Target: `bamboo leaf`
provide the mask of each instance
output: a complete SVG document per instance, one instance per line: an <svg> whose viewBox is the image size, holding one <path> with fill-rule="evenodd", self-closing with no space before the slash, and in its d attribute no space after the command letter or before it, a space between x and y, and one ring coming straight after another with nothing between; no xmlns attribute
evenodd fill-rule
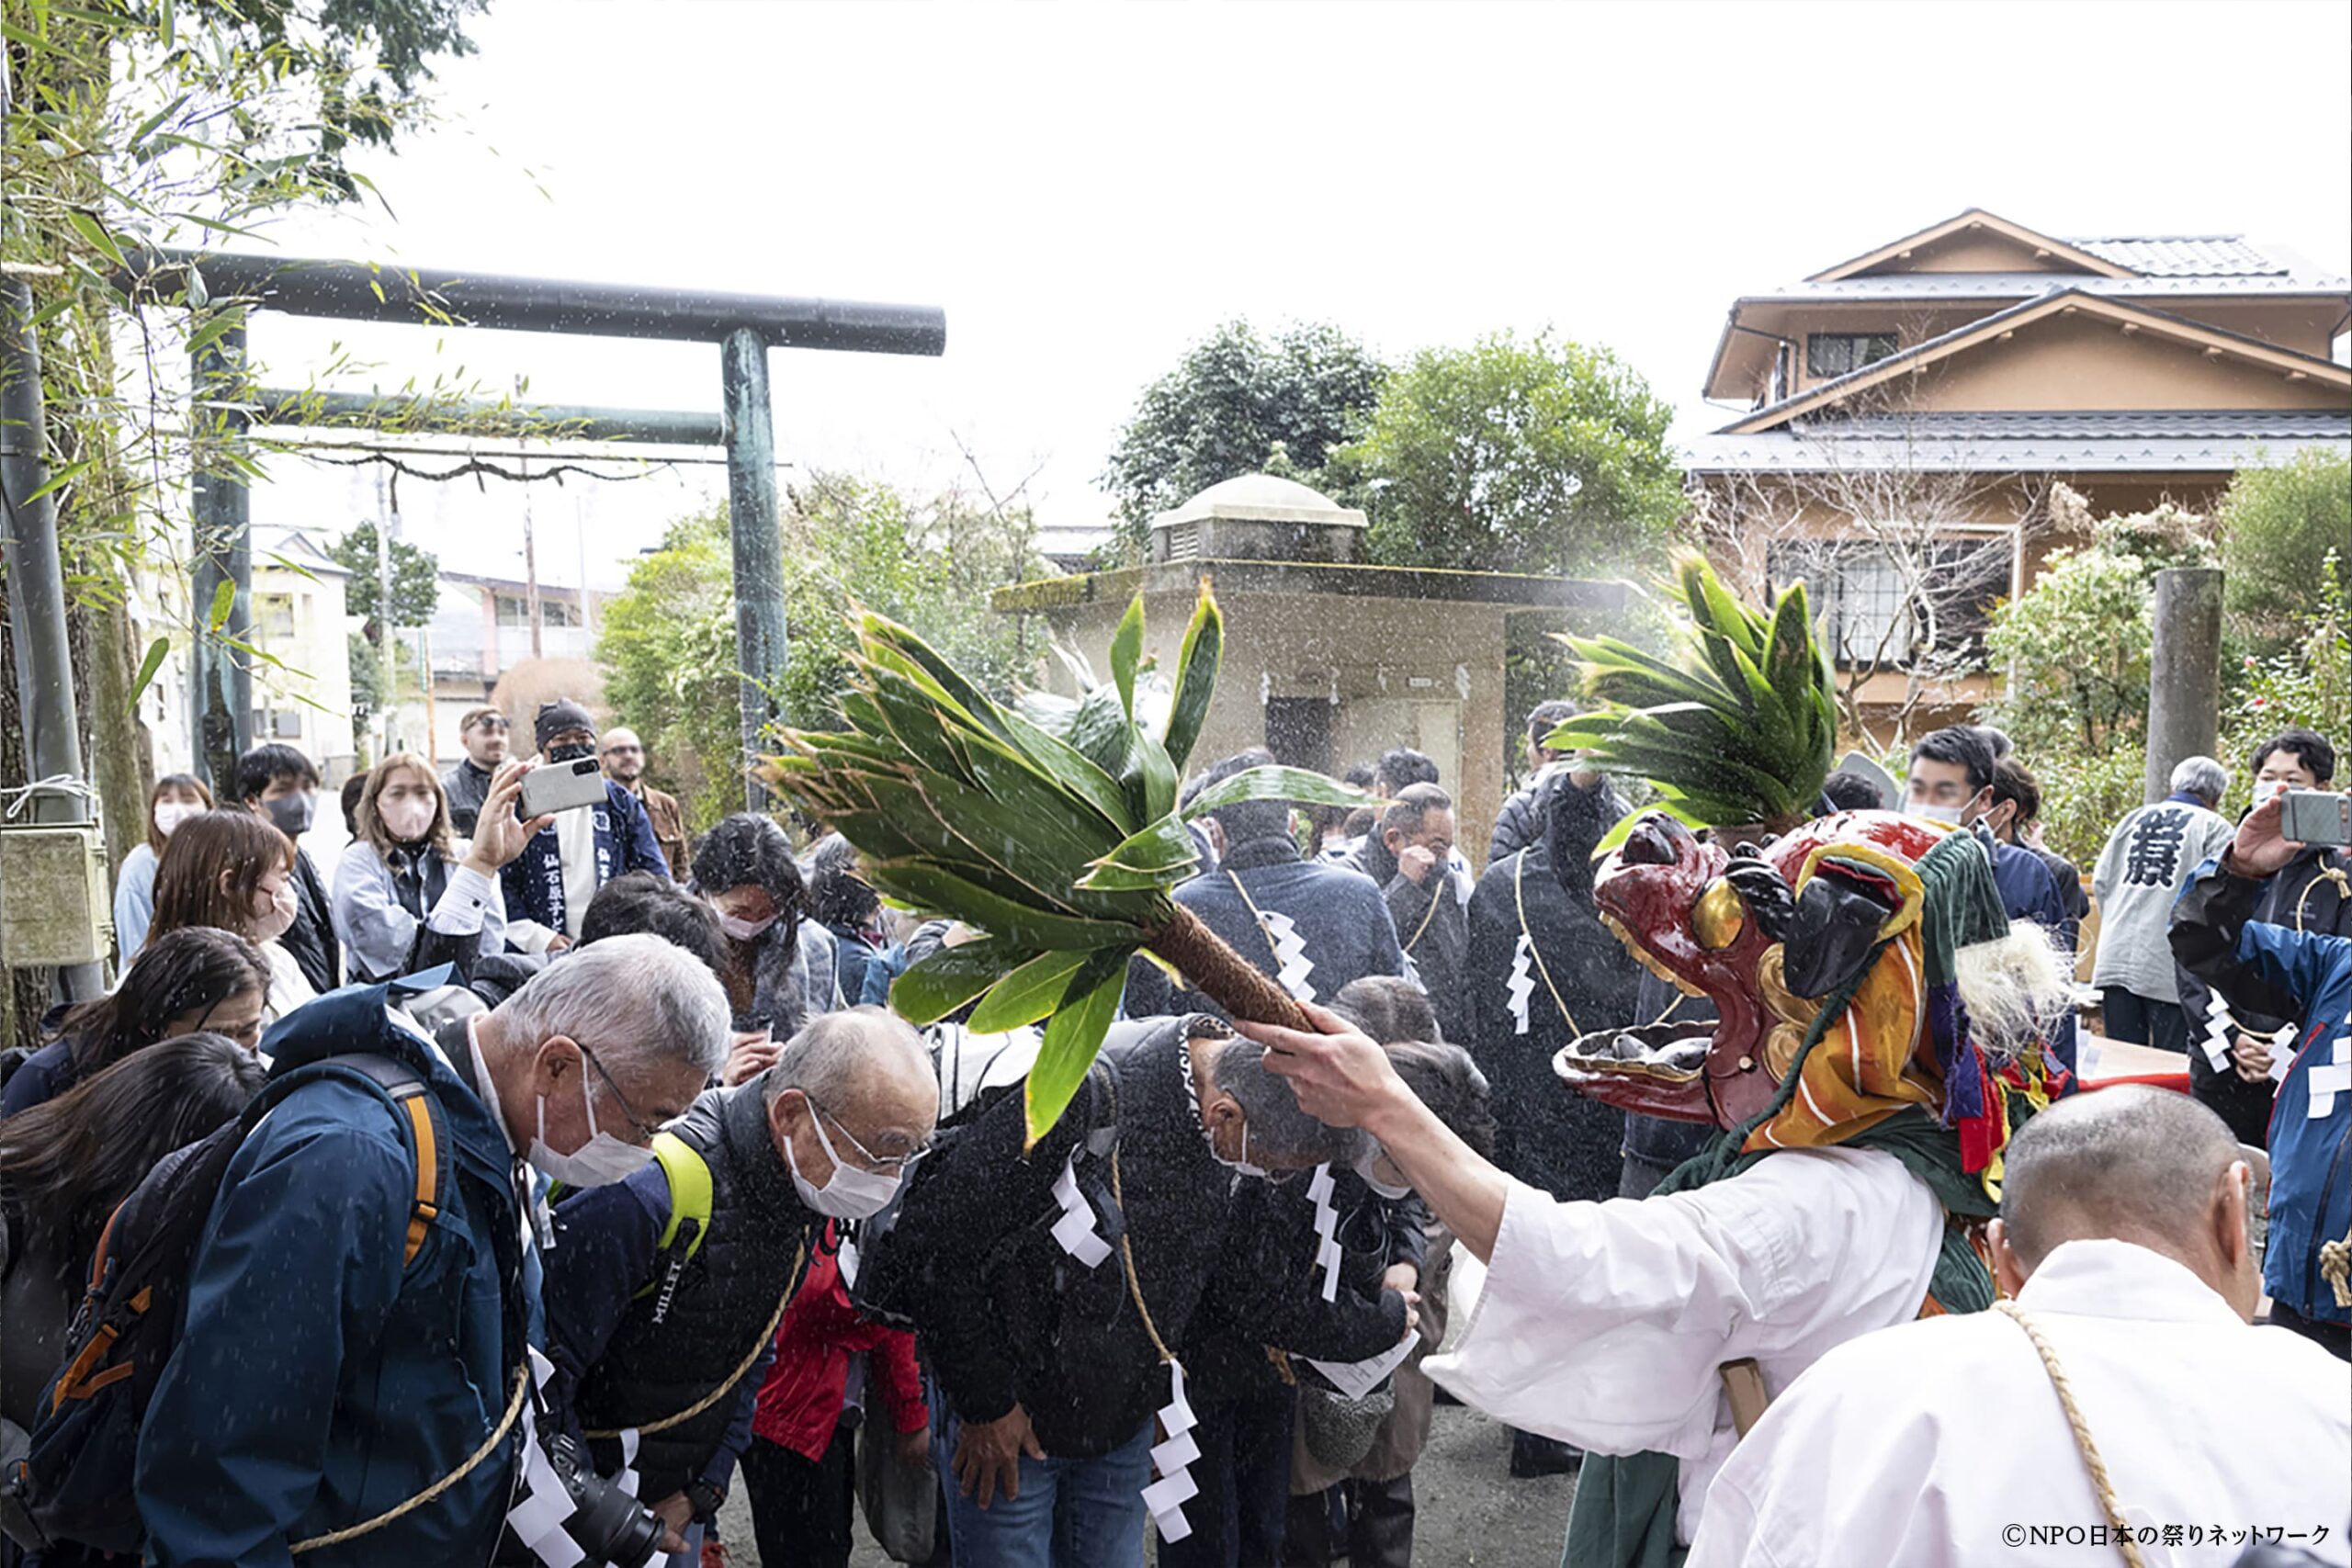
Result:
<svg viewBox="0 0 2352 1568"><path fill-rule="evenodd" d="M170 650L167 637L158 637L149 645L130 688L127 706L134 715L139 700Z"/></svg>
<svg viewBox="0 0 2352 1568"><path fill-rule="evenodd" d="M124 267L127 264L118 243L100 220L89 213L77 209L69 209L66 214L69 224L92 246L118 268Z"/></svg>
<svg viewBox="0 0 2352 1568"><path fill-rule="evenodd" d="M1275 800L1302 805L1377 806L1376 798L1312 771L1275 765L1251 768L1235 774L1203 791L1180 815L1188 822L1227 807L1252 800Z"/></svg>
<svg viewBox="0 0 2352 1568"><path fill-rule="evenodd" d="M1203 578L1194 611L1180 648L1164 746L1174 770L1182 774L1206 717L1220 663L1223 633L1222 615L1206 578Z"/></svg>
<svg viewBox="0 0 2352 1568"><path fill-rule="evenodd" d="M1113 677L1123 713L1131 723L1134 716L1134 688L1142 651L1145 622L1142 594L1138 592L1131 601L1114 633L1110 650Z"/></svg>
<svg viewBox="0 0 2352 1568"><path fill-rule="evenodd" d="M1072 976L1061 1002L1047 1025L1038 1057L1027 1077L1024 1093L1028 1143L1032 1145L1057 1123L1096 1059L1123 991L1129 950L1110 950L1093 954Z"/></svg>
<svg viewBox="0 0 2352 1568"><path fill-rule="evenodd" d="M234 604L235 585L234 581L223 581L218 586L207 617L208 628L214 633L220 632L227 622Z"/></svg>
<svg viewBox="0 0 2352 1568"><path fill-rule="evenodd" d="M1132 924L1085 919L1038 909L938 866L913 860L878 862L872 869L875 885L922 909L956 919L1003 941L1041 950L1073 947L1086 949L1136 943L1138 933Z"/></svg>
<svg viewBox="0 0 2352 1568"><path fill-rule="evenodd" d="M1090 863L1091 868L1112 868L1165 878L1188 870L1198 863L1198 847L1190 831L1174 816L1165 816Z"/></svg>
<svg viewBox="0 0 2352 1568"><path fill-rule="evenodd" d="M1072 976L1091 955L1081 951L1045 953L1001 978L988 991L971 1015L967 1027L978 1033L999 1033L1031 1024L1051 1013L1061 1000Z"/></svg>
<svg viewBox="0 0 2352 1568"><path fill-rule="evenodd" d="M987 939L953 947L943 947L896 977L889 991L890 1008L909 1022L920 1026L937 1021L1017 969L1027 958L1026 951L994 940Z"/></svg>

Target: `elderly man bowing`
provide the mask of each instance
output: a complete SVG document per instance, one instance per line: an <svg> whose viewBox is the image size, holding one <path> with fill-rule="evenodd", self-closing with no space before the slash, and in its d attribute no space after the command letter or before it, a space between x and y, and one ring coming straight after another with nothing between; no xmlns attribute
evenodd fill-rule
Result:
<svg viewBox="0 0 2352 1568"><path fill-rule="evenodd" d="M2261 1291L2247 1223L2251 1174L2221 1118L2181 1093L2124 1086L2062 1101L2028 1123L2008 1150L2000 1217L1989 1229L1996 1270L2007 1298L1997 1312L1927 1319L1860 1337L1829 1352L1770 1406L1709 1488L1690 1568L1838 1562L1900 1563L1923 1568L2114 1563L2118 1555L2095 1527L2154 1528L2145 1562L2221 1565L2235 1562L2240 1545L2205 1537L2215 1521L2329 1533L2316 1547L2321 1562L2350 1562L2341 1525L2352 1509L2352 1370L2299 1335L2250 1324ZM2018 1544L2018 1526L2065 1532Z"/></svg>
<svg viewBox="0 0 2352 1568"><path fill-rule="evenodd" d="M592 1450L605 1472L637 1472L639 1492L671 1529L671 1551L698 1551L697 1534L716 1516L750 1436L753 1405L778 1324L827 1219L867 1219L890 1201L907 1165L929 1144L938 1092L921 1041L903 1022L876 1008L820 1016L784 1045L774 1067L737 1088L705 1093L684 1117L653 1141L655 1162L614 1187L587 1189L559 1206L544 1292L554 1374L548 1393L558 1422L596 1441ZM596 1435L643 1430L636 1447Z"/></svg>

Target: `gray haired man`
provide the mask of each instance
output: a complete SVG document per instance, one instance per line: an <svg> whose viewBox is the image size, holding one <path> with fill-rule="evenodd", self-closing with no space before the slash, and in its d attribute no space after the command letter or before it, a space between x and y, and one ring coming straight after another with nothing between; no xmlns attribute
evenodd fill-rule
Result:
<svg viewBox="0 0 2352 1568"><path fill-rule="evenodd" d="M821 1015L784 1044L774 1066L738 1088L708 1091L666 1133L658 1164L612 1186L590 1189L561 1203L544 1284L554 1419L575 1433L647 1428L633 1455L607 1439L590 1447L603 1471L633 1468L674 1553L699 1553L699 1536L723 1503L750 1436L752 1405L781 1317L814 1249L828 1243L826 1219L869 1219L893 1198L906 1168L929 1144L937 1111L937 1088L922 1042L903 1021L876 1007ZM698 1207L691 1231L676 1217Z"/></svg>
<svg viewBox="0 0 2352 1568"><path fill-rule="evenodd" d="M2092 888L2101 919L2092 983L2101 990L2104 1033L2110 1038L2185 1053L2188 1036L2168 935L2173 907L2199 866L2229 846L2234 827L2216 811L2229 780L2225 767L2211 757L2191 756L2175 767L2166 798L2127 813L2112 832L2094 869Z"/></svg>

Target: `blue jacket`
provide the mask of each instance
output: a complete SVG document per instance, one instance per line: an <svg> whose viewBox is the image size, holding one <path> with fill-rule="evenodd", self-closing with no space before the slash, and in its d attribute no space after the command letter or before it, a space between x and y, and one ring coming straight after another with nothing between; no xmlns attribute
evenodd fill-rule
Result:
<svg viewBox="0 0 2352 1568"><path fill-rule="evenodd" d="M514 1158L502 1128L476 1094L461 1023L444 1037L460 1067L386 1016L386 987L334 991L289 1014L263 1043L279 1073L340 1052L372 1051L415 1067L439 1104L451 1148L451 1181L415 1261L403 1268L403 1245L415 1198L415 1168L386 1102L368 1089L329 1078L294 1090L248 1137L231 1162L191 1267L185 1331L145 1414L135 1487L152 1562L162 1568L288 1568L290 1543L371 1518L431 1486L465 1461L501 1418L537 1318L537 1255L523 1244ZM500 1450L435 1501L370 1535L304 1555L302 1567L487 1562L507 1509L520 1424Z"/></svg>
<svg viewBox="0 0 2352 1568"><path fill-rule="evenodd" d="M627 872L650 869L668 877L672 874L640 801L622 785L607 781L607 805L583 807L594 814L594 851L598 863L596 884L599 887ZM518 857L501 871L506 920L532 920L556 932L568 930L559 835L552 825L535 835Z"/></svg>
<svg viewBox="0 0 2352 1568"><path fill-rule="evenodd" d="M1219 868L1193 877L1175 889L1174 897L1237 953L1279 981L1276 944L1284 943L1295 975L1302 976L1312 999L1326 1005L1347 983L1365 976L1403 976L1407 966L1393 920L1379 887L1364 874L1332 864L1304 862L1286 834L1233 843ZM1222 1010L1187 987L1179 991L1158 966L1139 958L1131 964L1124 1004L1127 1017ZM1272 930L1253 918L1252 906Z"/></svg>
<svg viewBox="0 0 2352 1568"><path fill-rule="evenodd" d="M2303 1021L2291 1066L2277 1094L2268 1131L2271 1179L2264 1284L2268 1294L2309 1320L2352 1324L2352 1309L2340 1304L2317 1268L2320 1247L2352 1233L2352 939L2250 919L2264 883L2227 874L2211 858L2199 867L2176 905L2170 941L2178 962L2235 1005Z"/></svg>

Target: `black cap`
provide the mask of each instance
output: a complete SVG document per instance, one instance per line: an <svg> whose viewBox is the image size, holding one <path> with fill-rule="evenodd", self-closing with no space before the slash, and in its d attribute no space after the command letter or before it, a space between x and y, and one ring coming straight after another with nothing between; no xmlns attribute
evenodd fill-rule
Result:
<svg viewBox="0 0 2352 1568"><path fill-rule="evenodd" d="M535 739L537 750L544 754L552 737L575 729L585 730L593 737L596 732L596 726L585 707L571 699L559 699L540 705L535 718Z"/></svg>

